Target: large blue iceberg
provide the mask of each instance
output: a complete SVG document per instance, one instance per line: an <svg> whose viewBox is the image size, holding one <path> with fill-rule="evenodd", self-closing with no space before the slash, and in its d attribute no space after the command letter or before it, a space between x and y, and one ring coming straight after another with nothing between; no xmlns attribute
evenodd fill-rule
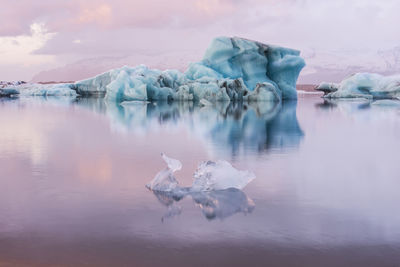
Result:
<svg viewBox="0 0 400 267"><path fill-rule="evenodd" d="M103 95L107 100L116 102L135 101L174 100L194 101L205 100L213 102L218 101L280 101L284 99L297 99L296 86L297 79L301 70L305 64L304 60L299 56L300 52L296 50L268 45L240 38L219 37L215 39L207 50L202 61L196 63L192 63L184 73L177 70L167 70L163 71L149 68L143 65L114 69L94 77L71 84L65 84L45 87L36 85L31 89L19 93L33 95L58 95L62 94L73 95L73 91L80 95Z"/></svg>
<svg viewBox="0 0 400 267"><path fill-rule="evenodd" d="M400 75L384 76L378 74L366 73L357 73L345 79L340 84L323 82L315 89L325 93L324 98L356 98L379 99L400 99Z"/></svg>

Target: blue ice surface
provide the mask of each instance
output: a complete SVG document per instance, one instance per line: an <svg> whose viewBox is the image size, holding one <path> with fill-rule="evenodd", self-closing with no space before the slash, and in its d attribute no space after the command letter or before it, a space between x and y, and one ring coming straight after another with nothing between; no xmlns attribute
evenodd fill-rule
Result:
<svg viewBox="0 0 400 267"><path fill-rule="evenodd" d="M202 61L191 64L187 70L183 73L177 70L168 70L162 71L149 68L143 65L135 67L124 67L106 72L95 77L77 82L72 87L80 94L86 95L97 94L104 94L107 100L119 102L127 101L182 100L191 100L198 101L202 99L209 101L280 101L284 99L296 99L296 82L299 74L306 62L299 56L300 52L292 49L266 45L261 43L240 38L219 37L213 40L206 52Z"/></svg>
<svg viewBox="0 0 400 267"><path fill-rule="evenodd" d="M17 95L19 95L19 91L15 89L9 89L11 88L4 89L0 88L0 97L9 97Z"/></svg>
<svg viewBox="0 0 400 267"><path fill-rule="evenodd" d="M400 75L387 76L371 73L357 73L345 79L338 84L334 83L329 83L323 82L315 89L325 92L325 98L355 98L378 99L400 99Z"/></svg>
<svg viewBox="0 0 400 267"><path fill-rule="evenodd" d="M177 70L163 70L151 69L143 65L132 67L125 66L121 68L111 70L91 78L74 83L49 86L31 84L29 89L25 87L25 94L38 95L71 95L75 93L79 95L102 95L109 101L120 103L126 101L153 101L160 100L199 101L203 99L211 102L220 101L273 101L278 102L284 99L297 99L296 84L300 72L305 65L304 61L300 56L300 52L292 49L268 45L240 38L219 37L213 40L206 52L202 61L191 64L184 73Z"/></svg>

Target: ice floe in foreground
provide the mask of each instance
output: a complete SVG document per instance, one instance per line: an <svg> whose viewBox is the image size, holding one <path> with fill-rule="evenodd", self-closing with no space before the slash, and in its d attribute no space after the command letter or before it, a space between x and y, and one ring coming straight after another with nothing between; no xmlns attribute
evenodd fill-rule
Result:
<svg viewBox="0 0 400 267"><path fill-rule="evenodd" d="M169 100L199 101L203 99L213 102L218 101L280 101L284 99L297 99L296 86L297 79L301 70L305 64L304 60L299 56L300 52L292 49L268 45L240 38L219 37L215 39L207 50L202 61L196 63L192 63L184 73L177 70L168 70L162 71L155 69L151 69L143 65L132 67L124 67L112 70L88 79L69 84L48 85L32 84L11 86L11 89L15 89L24 95L96 95L105 96L106 100L118 102L137 100L142 101Z"/></svg>
<svg viewBox="0 0 400 267"><path fill-rule="evenodd" d="M323 82L315 89L325 93L324 98L357 98L380 99L400 99L400 75L384 76L378 74L366 73L358 73L349 77L338 84L334 83L329 83Z"/></svg>
<svg viewBox="0 0 400 267"><path fill-rule="evenodd" d="M163 154L162 157L167 164L167 167L159 172L151 182L145 186L152 191L162 204L168 207L168 211L163 218L171 217L181 213L181 208L174 204L189 195L193 200L201 209L206 218L211 219L218 218L222 219L230 216L238 212L247 213L251 212L255 206L254 202L246 196L242 189L255 178L254 174L248 171L240 171L233 167L229 162L220 160L216 162L212 161L207 161L200 163L193 176L194 180L191 187L181 187L174 175L174 172L180 170L182 166L179 160L172 159Z"/></svg>
<svg viewBox="0 0 400 267"><path fill-rule="evenodd" d="M181 169L182 166L181 161L167 157L163 152L162 157L168 166L159 172L151 182L146 185L147 188L153 191L163 191L167 192L180 191L197 192L228 189L229 188L243 189L248 183L255 179L255 175L248 171L240 171L233 167L229 162L222 160L216 162L212 161L207 161L200 163L193 176L194 178L193 184L191 187L185 188L180 187L173 173Z"/></svg>

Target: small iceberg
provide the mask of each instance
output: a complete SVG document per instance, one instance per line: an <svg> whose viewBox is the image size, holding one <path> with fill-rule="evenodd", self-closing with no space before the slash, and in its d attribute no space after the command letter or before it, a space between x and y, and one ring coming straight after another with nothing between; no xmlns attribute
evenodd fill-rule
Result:
<svg viewBox="0 0 400 267"><path fill-rule="evenodd" d="M180 161L168 157L162 153L162 157L168 166L159 172L151 182L145 186L152 191L159 201L169 209L162 219L175 216L181 214L181 208L174 205L187 196L191 197L196 205L200 207L205 217L210 220L216 218L223 219L240 212L246 214L252 212L255 206L254 201L247 197L242 189L255 178L254 174L248 171L240 171L233 167L229 162L220 160L216 162L211 161L207 161L200 163L193 176L194 180L191 187L181 187L174 175L174 172L179 170L183 167Z"/></svg>
<svg viewBox="0 0 400 267"><path fill-rule="evenodd" d="M1 89L0 87L0 97L11 97L19 95L19 91L14 89Z"/></svg>
<svg viewBox="0 0 400 267"><path fill-rule="evenodd" d="M21 81L14 81L12 82L0 81L0 97L11 97L19 95L19 91L13 88L16 86L19 86L24 84L27 82Z"/></svg>
<svg viewBox="0 0 400 267"><path fill-rule="evenodd" d="M1 89L0 90L0 95L5 92L9 94L3 96L12 96L16 95L23 96L32 96L55 97L65 97L63 96L72 97L77 97L78 95L76 91L72 89L74 84L63 83L47 84L25 83L16 84L14 83L10 83Z"/></svg>
<svg viewBox="0 0 400 267"><path fill-rule="evenodd" d="M329 83L323 82L315 89L324 93L324 98L355 98L378 99L400 99L400 75L386 76L370 73L357 73L347 78L338 84L334 83Z"/></svg>

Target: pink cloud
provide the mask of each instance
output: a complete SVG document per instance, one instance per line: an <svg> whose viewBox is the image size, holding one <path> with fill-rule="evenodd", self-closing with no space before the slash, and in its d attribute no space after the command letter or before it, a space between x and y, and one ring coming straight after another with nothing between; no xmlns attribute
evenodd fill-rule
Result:
<svg viewBox="0 0 400 267"><path fill-rule="evenodd" d="M48 0L37 1L25 0L21 0L9 5L3 5L0 11L0 35L16 35L27 32L31 23L36 22L45 22L50 31L73 31L80 30L84 27L115 28L127 27L182 26L192 25L202 23L210 23L230 13L234 13L239 5L239 1L229 0L171 0L167 1L163 0L138 0L134 1L116 0L107 0L103 1L89 0L62 0L58 1Z"/></svg>
<svg viewBox="0 0 400 267"><path fill-rule="evenodd" d="M156 57L165 53L185 51L200 57L212 39L217 36L239 36L267 43L291 47L306 51L315 51L316 57L307 59L309 65L326 65L328 61L324 55L331 53L344 55L360 53L360 57L368 58L379 50L392 48L400 43L400 38L396 29L400 4L399 0L387 0L379 2L372 0L234 0L52 0L33 1L29 0L15 0L1 6L0 13L0 36L28 35L32 23L44 23L49 32L56 32L53 38L33 53L54 56L56 63L60 66L82 59L109 56L123 57L138 54ZM2 74L9 70L9 66L4 66ZM52 67L41 67L36 72ZM35 70L28 70L30 75Z"/></svg>

